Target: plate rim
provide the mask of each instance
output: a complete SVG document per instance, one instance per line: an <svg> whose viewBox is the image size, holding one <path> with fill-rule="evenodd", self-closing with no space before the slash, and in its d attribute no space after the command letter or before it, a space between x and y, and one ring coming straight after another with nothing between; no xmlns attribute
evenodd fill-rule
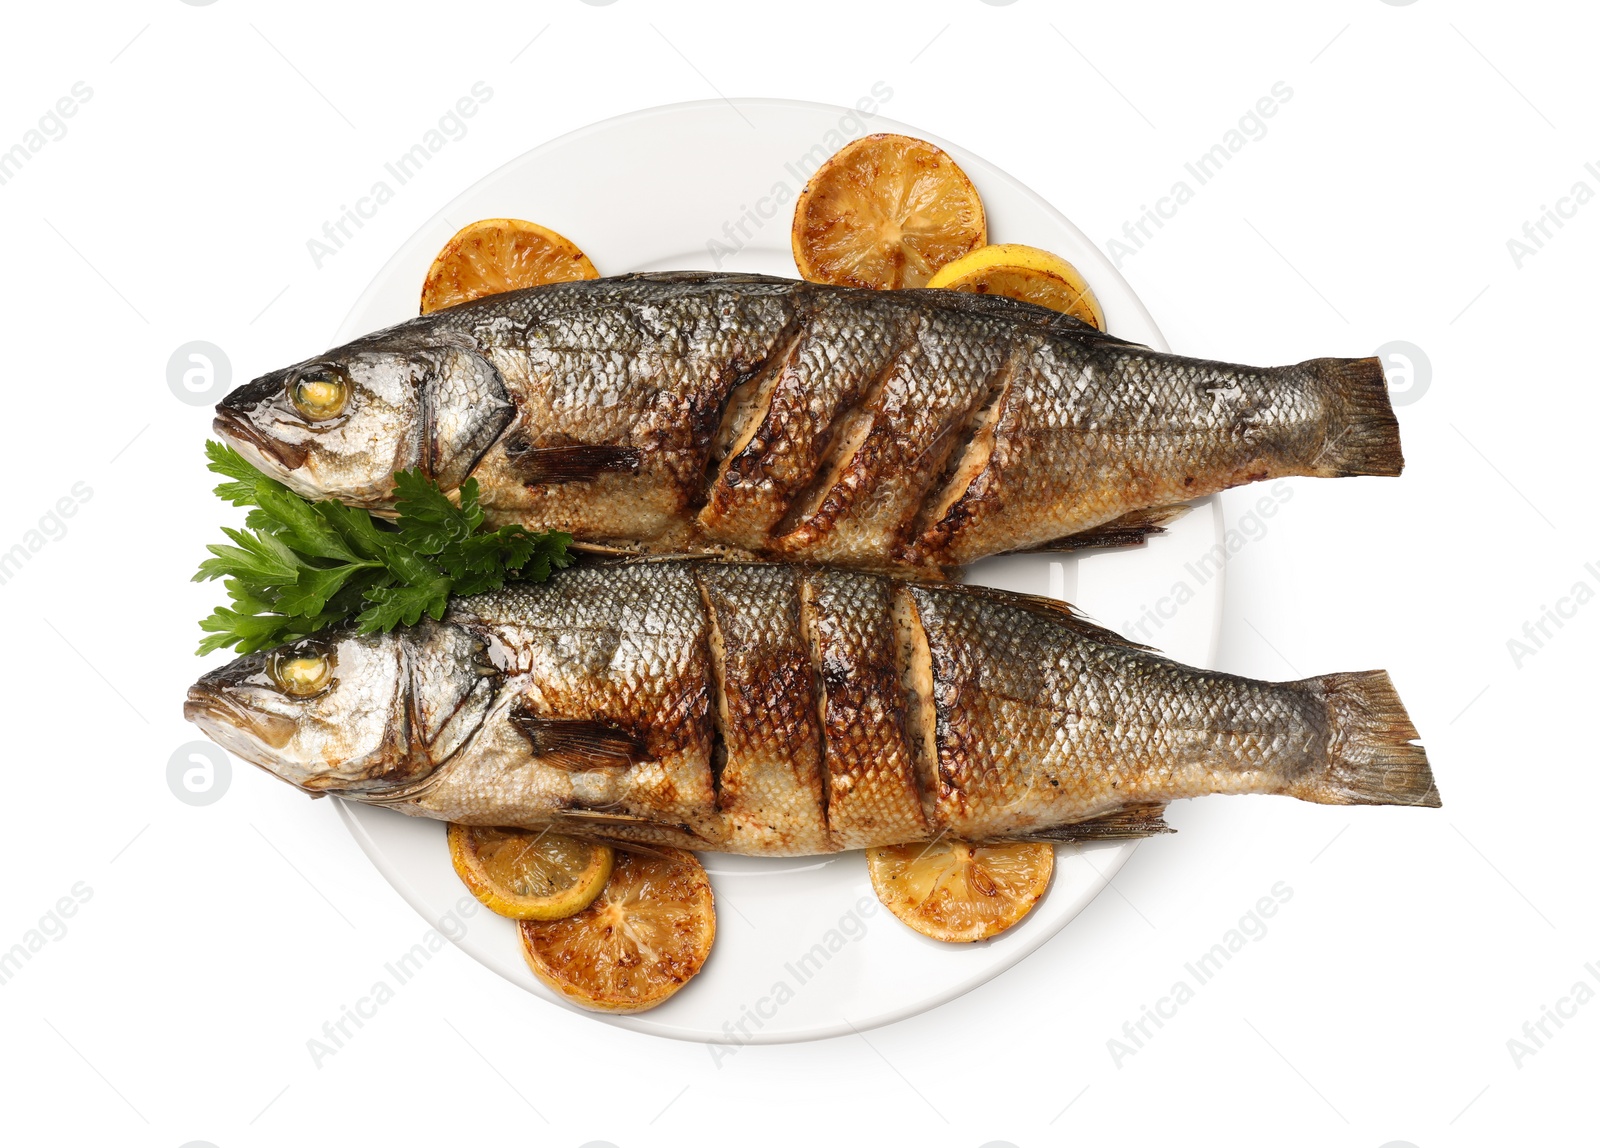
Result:
<svg viewBox="0 0 1600 1148"><path fill-rule="evenodd" d="M1102 895L1141 843L1131 839L1106 852L1108 864L1091 866L1090 892L1076 911L1052 928L1019 944L1005 968L979 970L913 1002L879 1012L859 1024L842 1015L839 1023L821 1024L799 1033L788 1031L728 1038L713 1030L709 1034L674 1030L649 1022L649 1014L606 1014L584 1009L538 984L515 986L581 1016L644 1035L699 1044L736 1047L796 1044L857 1034L929 1012L973 991L1034 954ZM540 154L599 133L644 120L712 108L775 107L838 115L858 114L844 105L779 97L734 97L681 101L634 109L585 124L544 141L482 174L432 212L385 259L348 309L334 336L334 346L381 288L391 262L479 187L500 178ZM1007 176L1015 190L1064 229L1076 235L1095 260L1097 282L1113 277L1154 336L1148 344L1158 351L1171 352L1165 336L1144 303L1111 261L1088 236L1040 193L979 153L878 112L871 117L875 131L904 130L935 143L963 162L969 160ZM334 802L344 824L375 869L430 926L438 928L431 905L393 865L360 818L360 810L341 797ZM1220 643L1227 574L1225 562L1215 577L1218 606L1211 616L1206 666L1214 666ZM1210 509L1214 536L1221 542L1225 528L1219 494L1213 494L1198 502L1194 510ZM503 971L473 950L453 941L457 948L503 981L508 979Z"/></svg>

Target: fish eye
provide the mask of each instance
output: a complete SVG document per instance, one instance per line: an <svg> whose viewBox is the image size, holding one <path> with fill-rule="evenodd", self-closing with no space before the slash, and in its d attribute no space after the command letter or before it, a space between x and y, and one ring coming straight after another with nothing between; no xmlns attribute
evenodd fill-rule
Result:
<svg viewBox="0 0 1600 1148"><path fill-rule="evenodd" d="M301 643L285 650L275 651L268 661L267 673L274 686L285 694L297 698L309 698L326 690L333 681L334 659L332 652L308 643Z"/></svg>
<svg viewBox="0 0 1600 1148"><path fill-rule="evenodd" d="M345 410L349 395L349 384L341 373L331 368L320 367L306 371L292 379L288 387L288 397L298 412L310 421L322 421L337 417Z"/></svg>

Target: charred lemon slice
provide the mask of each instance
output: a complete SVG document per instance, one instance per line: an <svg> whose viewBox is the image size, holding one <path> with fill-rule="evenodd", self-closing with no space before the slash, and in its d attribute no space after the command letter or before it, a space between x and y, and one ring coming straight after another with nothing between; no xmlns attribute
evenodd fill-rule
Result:
<svg viewBox="0 0 1600 1148"><path fill-rule="evenodd" d="M929 843L870 848L866 851L870 880L878 897L903 923L931 938L951 942L973 942L996 935L1025 916L1043 894L1052 874L1054 853L1050 844L1024 842L982 845L942 840Z"/></svg>
<svg viewBox="0 0 1600 1148"><path fill-rule="evenodd" d="M462 229L446 243L430 266L421 294L421 313L425 314L480 297L553 282L598 278L598 271L578 247L560 234L528 221L500 218L480 220Z"/></svg>
<svg viewBox="0 0 1600 1148"><path fill-rule="evenodd" d="M948 154L928 142L896 134L877 134L853 141L825 162L810 180L797 201L792 230L793 254L801 276L812 281L876 289L924 286L938 269L986 243L985 208L969 178Z"/></svg>
<svg viewBox="0 0 1600 1148"><path fill-rule="evenodd" d="M1047 251L1021 244L997 244L983 247L940 268L927 283L929 287L1003 296L1041 305L1073 316L1102 330L1106 328L1103 310L1086 281L1071 263Z"/></svg>
<svg viewBox="0 0 1600 1148"><path fill-rule="evenodd" d="M585 908L601 893L613 869L614 853L609 846L550 832L450 824L447 836L454 870L478 900L499 915L515 919L544 921L567 917Z"/></svg>
<svg viewBox="0 0 1600 1148"><path fill-rule="evenodd" d="M653 848L650 854L622 851L602 894L581 913L556 921L524 921L519 926L524 954L534 974L547 985L583 1008L614 1013L638 1012L660 1005L699 971L709 953L716 927L711 886L705 870L691 852L669 848Z"/></svg>

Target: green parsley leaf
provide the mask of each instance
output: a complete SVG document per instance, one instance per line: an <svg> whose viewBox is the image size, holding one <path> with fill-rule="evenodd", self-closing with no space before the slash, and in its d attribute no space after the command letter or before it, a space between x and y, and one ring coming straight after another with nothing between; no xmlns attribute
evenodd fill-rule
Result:
<svg viewBox="0 0 1600 1148"><path fill-rule="evenodd" d="M532 532L515 525L484 531L477 481L468 478L452 499L419 470L396 472L395 522L334 501L310 502L255 468L231 447L207 442L208 469L230 480L215 487L216 495L235 506L249 508L243 529L223 528L231 545L213 544L193 580L222 580L232 606L216 608L202 623L201 654L231 647L244 654L293 641L334 625L353 624L358 633L372 633L415 624L425 615L442 619L451 597L496 590L512 579L543 581L552 570L571 565L570 534Z"/></svg>
<svg viewBox="0 0 1600 1148"><path fill-rule="evenodd" d="M413 585L377 587L367 593L368 607L357 616L357 632L364 633L389 630L400 624L415 625L424 613L436 620L441 619L446 609L452 582L447 578L439 577L424 585Z"/></svg>
<svg viewBox="0 0 1600 1148"><path fill-rule="evenodd" d="M459 489L460 505L452 501L418 469L397 471L394 476L395 481L397 521L403 542L419 554L436 555L462 543L482 524L482 513L477 506L477 482L469 477Z"/></svg>

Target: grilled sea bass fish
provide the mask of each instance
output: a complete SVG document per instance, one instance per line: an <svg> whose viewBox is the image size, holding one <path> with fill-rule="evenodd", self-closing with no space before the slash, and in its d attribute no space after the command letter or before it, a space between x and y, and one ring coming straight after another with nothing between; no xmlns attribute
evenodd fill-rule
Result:
<svg viewBox="0 0 1600 1148"><path fill-rule="evenodd" d="M382 512L390 506L394 470L419 466L448 490L475 477L490 522L569 531L581 546L604 551L784 558L865 568L939 570L1005 551L1137 542L1188 500L1246 482L1281 476L1397 475L1403 465L1396 424L1378 359L1317 359L1287 367L1254 368L1176 357L1110 336L1067 316L1011 299L939 290L869 291L760 276L682 272L552 284L473 301L389 328L236 389L217 409L216 430L260 467L308 498L332 498Z"/></svg>
<svg viewBox="0 0 1600 1148"><path fill-rule="evenodd" d="M384 635L339 634L241 658L192 687L184 713L222 746L314 794L330 793L452 822L542 828L618 841L762 855L810 854L936 838L1077 840L1160 833L1165 802L1212 793L1275 793L1330 804L1440 804L1425 753L1384 672L1344 673L1274 684L1185 667L1087 622L1061 602L977 588L783 564L649 559L575 567L549 580L455 601L443 619Z"/></svg>

